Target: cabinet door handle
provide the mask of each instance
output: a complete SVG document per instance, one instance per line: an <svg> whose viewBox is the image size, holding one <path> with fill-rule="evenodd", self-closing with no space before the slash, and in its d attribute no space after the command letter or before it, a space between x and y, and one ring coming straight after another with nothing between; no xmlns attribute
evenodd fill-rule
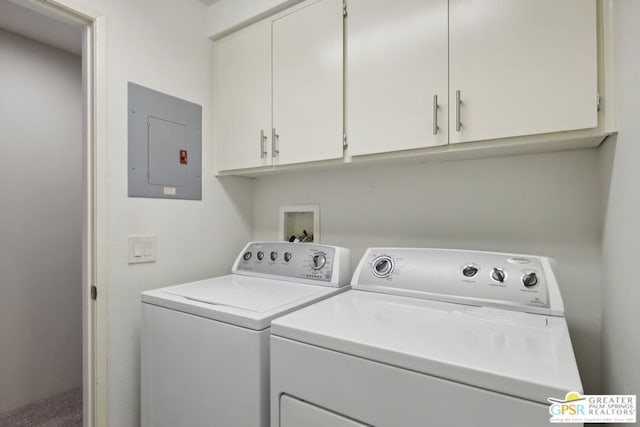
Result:
<svg viewBox="0 0 640 427"><path fill-rule="evenodd" d="M438 124L438 107L439 109L438 102L438 98L437 94L433 96L433 135L437 135L439 129Z"/></svg>
<svg viewBox="0 0 640 427"><path fill-rule="evenodd" d="M272 128L272 156L273 158L278 157L279 153L279 136L276 132L276 128Z"/></svg>
<svg viewBox="0 0 640 427"><path fill-rule="evenodd" d="M260 153L261 159L262 159L266 158L267 154L266 147L267 136L265 135L264 130L261 129L260 136Z"/></svg>
<svg viewBox="0 0 640 427"><path fill-rule="evenodd" d="M462 124L461 123L461 116L460 107L462 103L461 98L461 92L460 90L456 90L456 132L460 132Z"/></svg>

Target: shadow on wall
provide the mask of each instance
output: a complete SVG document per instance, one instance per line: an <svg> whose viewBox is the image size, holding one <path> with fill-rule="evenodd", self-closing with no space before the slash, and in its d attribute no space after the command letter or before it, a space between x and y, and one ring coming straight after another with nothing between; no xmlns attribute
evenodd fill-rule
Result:
<svg viewBox="0 0 640 427"><path fill-rule="evenodd" d="M602 200L601 204L602 208L603 225L606 222L608 203L611 190L611 185L614 162L616 150L618 135L615 134L608 137L599 148L600 164L600 183L601 185L600 192Z"/></svg>
<svg viewBox="0 0 640 427"><path fill-rule="evenodd" d="M234 208L232 211L230 209L230 214L234 216L236 221L239 219L244 227L250 230L253 230L253 207L251 203L251 199L246 198L246 193L247 183L254 180L250 178L225 176L215 178L215 181L220 184L222 190L229 201ZM239 244L243 245L248 242L236 242Z"/></svg>

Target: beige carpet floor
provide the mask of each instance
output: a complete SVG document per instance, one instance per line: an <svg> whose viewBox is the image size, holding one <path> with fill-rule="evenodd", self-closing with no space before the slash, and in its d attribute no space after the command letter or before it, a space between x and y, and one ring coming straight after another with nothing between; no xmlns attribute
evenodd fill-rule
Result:
<svg viewBox="0 0 640 427"><path fill-rule="evenodd" d="M82 427L82 390L79 388L61 393L54 396L11 411L0 415L0 427Z"/></svg>

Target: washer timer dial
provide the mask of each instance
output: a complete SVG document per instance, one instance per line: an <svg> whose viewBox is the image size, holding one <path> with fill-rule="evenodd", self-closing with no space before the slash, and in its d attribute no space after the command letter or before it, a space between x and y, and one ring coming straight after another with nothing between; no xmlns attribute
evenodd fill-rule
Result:
<svg viewBox="0 0 640 427"><path fill-rule="evenodd" d="M320 270L325 265L326 261L326 255L321 252L317 252L312 258L312 262L311 266L313 270Z"/></svg>

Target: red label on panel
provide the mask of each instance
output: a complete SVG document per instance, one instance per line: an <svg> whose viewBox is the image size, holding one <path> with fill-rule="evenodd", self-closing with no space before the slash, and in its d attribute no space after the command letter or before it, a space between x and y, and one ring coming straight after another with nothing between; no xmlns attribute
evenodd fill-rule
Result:
<svg viewBox="0 0 640 427"><path fill-rule="evenodd" d="M187 150L180 150L180 163L183 164L187 164L188 162L188 155Z"/></svg>

